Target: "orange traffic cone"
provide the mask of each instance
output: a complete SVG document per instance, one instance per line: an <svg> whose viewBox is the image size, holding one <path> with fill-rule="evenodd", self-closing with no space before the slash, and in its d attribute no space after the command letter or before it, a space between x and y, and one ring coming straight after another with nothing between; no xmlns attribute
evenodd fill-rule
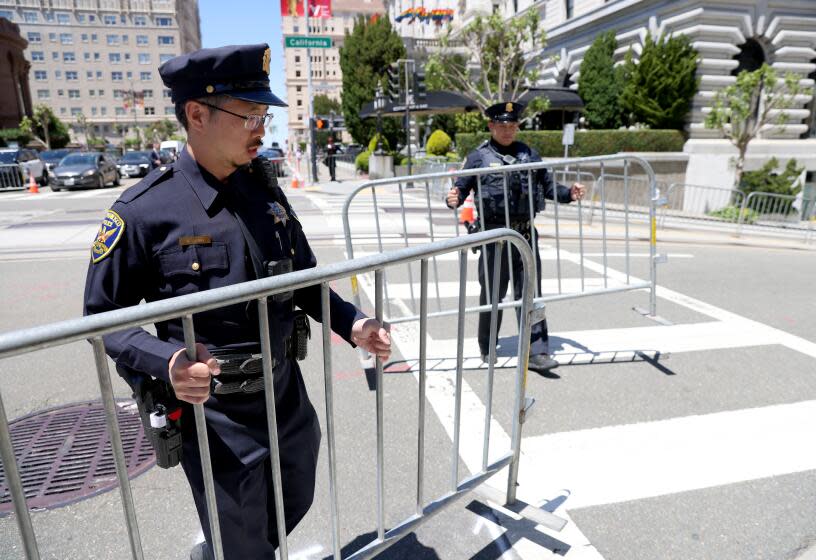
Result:
<svg viewBox="0 0 816 560"><path fill-rule="evenodd" d="M299 188L299 177L297 173L293 173L291 183L291 188Z"/></svg>
<svg viewBox="0 0 816 560"><path fill-rule="evenodd" d="M475 207L472 192L465 200L463 205L459 213L459 223L473 223L475 220Z"/></svg>
<svg viewBox="0 0 816 560"><path fill-rule="evenodd" d="M29 173L29 181L28 192L31 193L35 193L33 194L39 193L38 186L33 176L33 174Z"/></svg>

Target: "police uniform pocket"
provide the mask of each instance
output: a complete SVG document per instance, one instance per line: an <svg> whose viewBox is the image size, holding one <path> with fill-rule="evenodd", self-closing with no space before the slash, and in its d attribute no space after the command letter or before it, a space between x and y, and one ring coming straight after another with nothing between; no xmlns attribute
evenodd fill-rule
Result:
<svg viewBox="0 0 816 560"><path fill-rule="evenodd" d="M172 286L171 290L176 294L190 292L211 287L203 282L205 278L214 274L218 276L229 269L229 259L226 243L213 243L209 245L195 245L184 247L177 247L161 252L157 255L160 275Z"/></svg>

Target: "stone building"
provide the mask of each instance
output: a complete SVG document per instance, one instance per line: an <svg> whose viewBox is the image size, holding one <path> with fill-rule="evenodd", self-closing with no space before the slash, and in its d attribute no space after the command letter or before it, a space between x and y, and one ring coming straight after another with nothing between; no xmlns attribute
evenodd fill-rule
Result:
<svg viewBox="0 0 816 560"><path fill-rule="evenodd" d="M0 128L16 128L23 117L32 115L32 109L28 78L30 64L24 57L23 52L27 46L27 41L21 36L19 27L8 20L0 16Z"/></svg>

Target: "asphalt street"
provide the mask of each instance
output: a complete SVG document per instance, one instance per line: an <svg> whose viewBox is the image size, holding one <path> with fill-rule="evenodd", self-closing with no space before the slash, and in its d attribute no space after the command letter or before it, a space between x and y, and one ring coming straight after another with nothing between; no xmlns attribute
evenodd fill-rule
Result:
<svg viewBox="0 0 816 560"><path fill-rule="evenodd" d="M547 558L627 560L680 559L795 559L816 542L816 452L811 442L816 415L816 318L812 285L816 249L747 241L700 233L658 243L669 262L658 266L657 321L633 309L649 306L648 292L634 291L554 302L546 306L552 349L561 365L550 378L530 372L526 391L536 402L523 428L519 499L570 520L561 533L545 529L474 494L464 498L380 556L389 559L543 559ZM105 210L124 188L54 193L0 192L0 333L79 316L91 241ZM376 422L373 377L361 368L357 353L336 336L331 341L341 545L348 554L376 536ZM385 524L390 528L415 513L417 501L418 330L414 322L393 326L396 351L385 373ZM0 361L0 391L10 420L53 406L99 398L91 348L84 341ZM449 316L429 320L423 504L444 495L451 487L457 317ZM128 542L118 492L113 491L57 509L31 513L42 558L127 558ZM605 268L601 241L565 235L558 245L543 225L541 242L543 292L558 293L557 270L562 270L561 290L620 285L630 278L649 278L648 243L608 241ZM201 533L182 471L153 468L132 482L145 558L184 558ZM332 555L320 325L314 324L310 355L301 367L324 429L315 505L289 539L290 559L323 559ZM358 184L350 182L287 191L321 264L346 259L340 213L345 196ZM458 457L460 479L480 469L489 382L475 343L476 314L465 319L462 427ZM516 325L511 311L502 325L491 401L490 458L509 448L514 392ZM409 212L403 225L396 192L383 188L377 203L387 251L406 242L397 235L405 224L412 246L429 240L432 223L439 237L453 234L445 208L435 208L430 222L422 212ZM387 269L389 318L413 313L419 293L419 265ZM458 263L453 256L430 262L429 310L454 309L458 294ZM377 251L372 206L362 201L351 210L355 257ZM13 515L0 518L0 547L4 559L24 558ZM477 302L476 256L468 252L467 304ZM373 312L373 274L359 277L364 311ZM345 279L332 286L349 299L351 284ZM418 192L408 194L406 204L421 207L424 199ZM500 491L507 485L504 471L489 483ZM116 396L128 397L127 385L115 379Z"/></svg>

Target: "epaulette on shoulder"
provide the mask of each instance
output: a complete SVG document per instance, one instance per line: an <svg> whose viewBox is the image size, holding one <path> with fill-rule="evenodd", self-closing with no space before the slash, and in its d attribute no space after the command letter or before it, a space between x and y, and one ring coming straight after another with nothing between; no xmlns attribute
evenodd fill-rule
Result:
<svg viewBox="0 0 816 560"><path fill-rule="evenodd" d="M489 139L485 140L479 145L477 149L479 149L487 147L489 143Z"/></svg>
<svg viewBox="0 0 816 560"><path fill-rule="evenodd" d="M151 171L140 181L135 185L125 191L119 199L119 201L126 204L134 200L146 192L152 187L165 181L173 176L173 166L172 165L163 165Z"/></svg>

